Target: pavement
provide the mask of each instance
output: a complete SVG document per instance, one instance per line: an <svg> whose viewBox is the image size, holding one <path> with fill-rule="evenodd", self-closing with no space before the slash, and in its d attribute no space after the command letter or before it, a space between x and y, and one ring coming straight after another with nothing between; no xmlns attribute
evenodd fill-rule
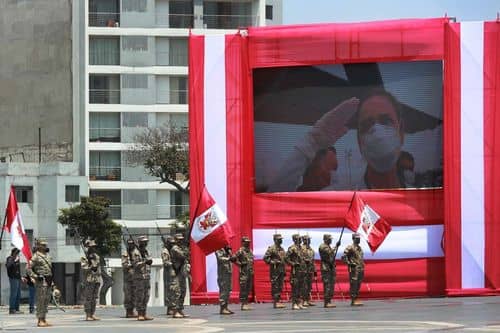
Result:
<svg viewBox="0 0 500 333"><path fill-rule="evenodd" d="M184 319L173 319L166 316L164 308L156 307L148 309L148 314L154 316L154 320L145 322L123 318L124 312L121 307L109 306L97 308L96 314L102 320L93 322L84 321L83 309L66 307L66 313L54 308L50 310L46 320L54 326L47 328L36 328L36 319L34 315L26 314L9 315L6 307L0 308L0 332L62 332L81 333L85 332L100 333L118 332L122 333L191 332L209 333L216 332L229 332L233 333L248 332L270 333L281 332L287 333L310 332L430 332L441 331L464 332L500 332L500 297L486 297L365 300L363 307L351 307L349 301L338 301L335 309L325 309L319 305L302 310L291 310L289 303L287 309L273 309L271 304L253 304L253 311L240 312L238 303L229 306L236 314L229 316L218 315L219 307L215 305L187 306L184 312L191 317Z"/></svg>

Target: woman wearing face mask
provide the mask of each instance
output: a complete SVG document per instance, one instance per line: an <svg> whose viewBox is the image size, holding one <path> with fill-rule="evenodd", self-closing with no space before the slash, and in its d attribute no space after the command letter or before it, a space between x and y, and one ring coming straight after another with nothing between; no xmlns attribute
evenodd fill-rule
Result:
<svg viewBox="0 0 500 333"><path fill-rule="evenodd" d="M364 176L364 181L366 188L376 188L381 189L406 187L404 183L398 174L397 163L404 140L404 136L403 123L400 115L399 104L395 98L387 92L382 90L375 90L362 99L359 104L357 114L357 126L358 130L357 137L360 151L367 163L366 170Z"/></svg>

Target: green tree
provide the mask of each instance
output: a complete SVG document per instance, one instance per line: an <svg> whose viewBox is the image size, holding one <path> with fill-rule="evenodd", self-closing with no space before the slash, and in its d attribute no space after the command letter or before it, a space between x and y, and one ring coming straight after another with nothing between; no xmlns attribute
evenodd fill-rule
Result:
<svg viewBox="0 0 500 333"><path fill-rule="evenodd" d="M110 202L107 198L99 197L82 197L80 204L69 208L62 208L58 217L58 222L62 225L73 231L79 239L80 244L84 244L85 240L92 239L97 243L97 252L101 259L101 267L105 266L104 258L120 249L122 238L122 233L121 226L115 223L109 216L108 209ZM100 304L105 304L105 296L110 287L113 285L113 280L104 269L102 275L103 281L103 285L100 292Z"/></svg>

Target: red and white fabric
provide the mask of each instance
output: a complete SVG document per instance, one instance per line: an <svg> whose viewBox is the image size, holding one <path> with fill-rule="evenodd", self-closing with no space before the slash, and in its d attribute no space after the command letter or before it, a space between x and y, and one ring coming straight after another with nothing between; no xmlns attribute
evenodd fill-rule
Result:
<svg viewBox="0 0 500 333"><path fill-rule="evenodd" d="M194 243L207 255L230 244L230 240L233 236L233 235L225 214L217 204L205 187L202 192L195 211L195 218L191 226L191 231L190 236Z"/></svg>
<svg viewBox="0 0 500 333"><path fill-rule="evenodd" d="M366 241L372 253L374 253L382 243L390 232L391 228L390 224L384 219L372 208L362 200L361 196L356 192L355 192L348 211L345 218L347 227L356 232Z"/></svg>
<svg viewBox="0 0 500 333"><path fill-rule="evenodd" d="M11 187L7 206L6 211L6 217L5 230L9 232L11 236L11 242L13 246L20 250L28 261L31 259L32 254L30 245L23 224L21 216L15 195L15 191L14 187Z"/></svg>
<svg viewBox="0 0 500 333"><path fill-rule="evenodd" d="M342 24L326 24L261 28L248 28L248 35L190 36L189 82L190 160L191 203L196 202L205 184L227 217L236 236L232 242L233 248L239 247L239 236L251 235L256 256L255 296L260 300L269 299L268 267L260 259L276 231L286 234L298 232L312 234L314 247L318 245L324 232L331 232L335 238L342 226L353 192L267 193L254 194L254 160L252 70L256 68L364 62L442 60L444 67L443 157L444 167L444 189L362 192L363 200L392 225L392 231L374 255L367 254L366 283L362 288L362 297L377 296L413 296L493 293L500 289L500 198L494 194L500 187L500 63L500 24L496 22L451 23L445 18ZM192 253L193 274L192 301L217 301L216 262L194 245ZM343 266L339 265L339 286L345 287L347 279ZM444 255L441 247L444 238ZM191 214L194 219L194 205Z"/></svg>

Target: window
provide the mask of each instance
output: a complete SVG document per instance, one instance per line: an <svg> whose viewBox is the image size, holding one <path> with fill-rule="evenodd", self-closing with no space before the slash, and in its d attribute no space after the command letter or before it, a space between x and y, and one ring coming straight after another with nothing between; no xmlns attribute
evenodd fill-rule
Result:
<svg viewBox="0 0 500 333"><path fill-rule="evenodd" d="M127 51L125 50L140 51L148 51L148 37L144 36L125 36L123 37L122 38L122 50Z"/></svg>
<svg viewBox="0 0 500 333"><path fill-rule="evenodd" d="M139 204L143 205L148 204L148 191L146 190L123 190L124 202L124 204L139 205Z"/></svg>
<svg viewBox="0 0 500 333"><path fill-rule="evenodd" d="M33 187L31 186L15 186L15 192L16 198L18 203L33 203Z"/></svg>
<svg viewBox="0 0 500 333"><path fill-rule="evenodd" d="M273 6L271 5L266 5L265 12L266 19L271 20L273 19Z"/></svg>
<svg viewBox="0 0 500 333"><path fill-rule="evenodd" d="M91 65L119 65L120 61L119 42L120 42L119 37L90 37L89 54L89 61Z"/></svg>
<svg viewBox="0 0 500 333"><path fill-rule="evenodd" d="M66 229L65 232L65 245L79 245L80 243L75 231L72 229Z"/></svg>
<svg viewBox="0 0 500 333"><path fill-rule="evenodd" d="M122 86L123 88L134 89L147 89L148 87L148 75L138 74L124 74L122 77Z"/></svg>
<svg viewBox="0 0 500 333"><path fill-rule="evenodd" d="M33 239L33 229L25 229L25 233L28 239L29 244L35 245L34 244Z"/></svg>
<svg viewBox="0 0 500 333"><path fill-rule="evenodd" d="M147 0L122 0L122 10L125 12L146 12L147 8Z"/></svg>
<svg viewBox="0 0 500 333"><path fill-rule="evenodd" d="M147 127L148 125L148 113L132 112L122 113L123 121L122 119L123 125L123 127Z"/></svg>
<svg viewBox="0 0 500 333"><path fill-rule="evenodd" d="M65 188L65 201L68 202L79 202L80 200L80 196L79 185L66 185Z"/></svg>

